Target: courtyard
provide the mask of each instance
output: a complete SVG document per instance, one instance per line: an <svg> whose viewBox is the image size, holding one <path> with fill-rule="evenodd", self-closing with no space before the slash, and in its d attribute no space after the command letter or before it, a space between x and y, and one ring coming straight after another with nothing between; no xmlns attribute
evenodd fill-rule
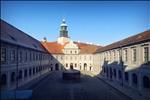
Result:
<svg viewBox="0 0 150 100"><path fill-rule="evenodd" d="M81 80L79 82L69 81L64 81L62 78L62 71L54 71L49 74L43 79L34 85L33 85L27 89L29 89L33 90L33 100L130 100L130 98L123 94L119 91L117 90L105 83L101 80L96 77L90 77L92 76L82 74L81 76ZM88 73L90 72L85 72Z"/></svg>

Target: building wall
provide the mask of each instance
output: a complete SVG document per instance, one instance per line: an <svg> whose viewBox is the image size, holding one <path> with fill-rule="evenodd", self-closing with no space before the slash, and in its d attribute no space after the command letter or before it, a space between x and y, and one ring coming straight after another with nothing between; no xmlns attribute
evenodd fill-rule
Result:
<svg viewBox="0 0 150 100"><path fill-rule="evenodd" d="M18 87L25 84L33 79L38 77L43 74L48 72L50 69L49 65L50 61L49 58L50 58L50 54L45 53L47 52L42 52L40 51L27 48L10 44L3 42L1 42L1 81L2 89L10 90L15 88L16 86L17 88L17 83L18 83ZM18 71L18 76L17 74ZM18 78L18 81L17 80Z"/></svg>
<svg viewBox="0 0 150 100"><path fill-rule="evenodd" d="M150 42L145 42L137 44L114 49L101 52L95 54L95 65L100 67L100 75L102 75L107 78L111 80L114 80L120 84L123 85L129 86L134 89L150 91ZM147 50L146 52L146 48L148 48ZM147 52L149 53L146 53Z"/></svg>

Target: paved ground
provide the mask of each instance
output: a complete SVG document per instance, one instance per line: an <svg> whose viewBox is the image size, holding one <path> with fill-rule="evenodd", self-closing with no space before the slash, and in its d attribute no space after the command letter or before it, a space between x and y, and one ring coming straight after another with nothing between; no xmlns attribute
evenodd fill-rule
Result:
<svg viewBox="0 0 150 100"><path fill-rule="evenodd" d="M96 77L92 77L84 75L81 75L81 81L79 82L67 82L62 80L61 78L62 72L55 71L55 72L50 73L49 75L37 84L29 88L32 89L33 89L33 99L36 100L130 100L129 98L107 84L100 80Z"/></svg>

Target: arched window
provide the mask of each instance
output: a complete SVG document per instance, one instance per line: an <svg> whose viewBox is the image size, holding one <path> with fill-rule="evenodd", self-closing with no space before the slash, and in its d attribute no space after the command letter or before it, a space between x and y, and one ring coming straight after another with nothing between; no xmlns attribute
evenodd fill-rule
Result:
<svg viewBox="0 0 150 100"><path fill-rule="evenodd" d="M84 70L87 70L87 65L88 64L84 63Z"/></svg>
<svg viewBox="0 0 150 100"><path fill-rule="evenodd" d="M77 64L75 62L75 67L77 67Z"/></svg>
<svg viewBox="0 0 150 100"><path fill-rule="evenodd" d="M110 66L110 78L112 78L112 68Z"/></svg>
<svg viewBox="0 0 150 100"><path fill-rule="evenodd" d="M27 69L25 69L24 72L24 76L26 79L27 75Z"/></svg>
<svg viewBox="0 0 150 100"><path fill-rule="evenodd" d="M132 74L132 79L133 83L137 85L138 79L137 81L137 76L134 72L134 74Z"/></svg>
<svg viewBox="0 0 150 100"><path fill-rule="evenodd" d="M19 77L17 78L22 79L22 70L20 70L19 73Z"/></svg>
<svg viewBox="0 0 150 100"><path fill-rule="evenodd" d="M106 67L106 72L107 78L109 76L108 69L108 67Z"/></svg>
<svg viewBox="0 0 150 100"><path fill-rule="evenodd" d="M145 88L149 88L150 90L150 80L148 76L144 76L143 79L143 87Z"/></svg>
<svg viewBox="0 0 150 100"><path fill-rule="evenodd" d="M2 74L1 79L1 85L6 85L7 83L7 79L6 74Z"/></svg>
<svg viewBox="0 0 150 100"><path fill-rule="evenodd" d="M119 78L119 79L123 79L122 78L121 70L118 70Z"/></svg>
<svg viewBox="0 0 150 100"><path fill-rule="evenodd" d="M125 72L125 80L128 81L128 76L129 78L128 72Z"/></svg>
<svg viewBox="0 0 150 100"><path fill-rule="evenodd" d="M73 63L70 63L70 69L73 69Z"/></svg>
<svg viewBox="0 0 150 100"><path fill-rule="evenodd" d="M104 74L106 71L106 70L104 66L103 68L104 70Z"/></svg>
<svg viewBox="0 0 150 100"><path fill-rule="evenodd" d="M35 73L35 66L33 69L33 76Z"/></svg>
<svg viewBox="0 0 150 100"><path fill-rule="evenodd" d="M116 78L116 69L113 69L113 73L115 78Z"/></svg>
<svg viewBox="0 0 150 100"><path fill-rule="evenodd" d="M66 67L68 67L68 64L66 64Z"/></svg>
<svg viewBox="0 0 150 100"><path fill-rule="evenodd" d="M92 71L92 66L90 64L90 71Z"/></svg>
<svg viewBox="0 0 150 100"><path fill-rule="evenodd" d="M59 70L59 66L57 62L55 65L55 70Z"/></svg>
<svg viewBox="0 0 150 100"><path fill-rule="evenodd" d="M29 76L31 76L31 67L29 70Z"/></svg>
<svg viewBox="0 0 150 100"><path fill-rule="evenodd" d="M50 66L51 72L53 69L53 64L51 64L51 68Z"/></svg>
<svg viewBox="0 0 150 100"><path fill-rule="evenodd" d="M11 75L11 82L14 82L15 80L15 72L12 72Z"/></svg>
<svg viewBox="0 0 150 100"><path fill-rule="evenodd" d="M38 73L38 67L36 67L36 73Z"/></svg>

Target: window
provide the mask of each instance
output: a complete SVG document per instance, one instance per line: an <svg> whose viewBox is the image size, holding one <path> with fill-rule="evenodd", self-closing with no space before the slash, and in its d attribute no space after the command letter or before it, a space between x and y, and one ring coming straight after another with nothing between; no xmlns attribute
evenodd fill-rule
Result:
<svg viewBox="0 0 150 100"><path fill-rule="evenodd" d="M25 57L25 63L27 61L28 57L28 52L26 50Z"/></svg>
<svg viewBox="0 0 150 100"><path fill-rule="evenodd" d="M19 73L18 79L22 79L22 70L20 70Z"/></svg>
<svg viewBox="0 0 150 100"><path fill-rule="evenodd" d="M11 61L15 61L15 50L11 50L10 55L10 59Z"/></svg>
<svg viewBox="0 0 150 100"><path fill-rule="evenodd" d="M127 55L127 50L125 50L124 53L124 59L127 63L127 58L128 60Z"/></svg>
<svg viewBox="0 0 150 100"><path fill-rule="evenodd" d="M128 81L129 76L127 71L126 73L125 71L125 80Z"/></svg>
<svg viewBox="0 0 150 100"><path fill-rule="evenodd" d="M116 69L113 69L114 77L116 77Z"/></svg>
<svg viewBox="0 0 150 100"><path fill-rule="evenodd" d="M61 60L63 60L63 56L61 56Z"/></svg>
<svg viewBox="0 0 150 100"><path fill-rule="evenodd" d="M149 59L149 48L148 47L144 47L144 62L147 62Z"/></svg>
<svg viewBox="0 0 150 100"><path fill-rule="evenodd" d="M119 70L118 69L119 79L122 79L122 72Z"/></svg>
<svg viewBox="0 0 150 100"><path fill-rule="evenodd" d="M144 76L143 79L143 87L145 88L149 88L150 90L150 80L148 76Z"/></svg>
<svg viewBox="0 0 150 100"><path fill-rule="evenodd" d="M25 69L24 72L24 76L26 79L27 75L27 69Z"/></svg>
<svg viewBox="0 0 150 100"><path fill-rule="evenodd" d="M68 67L68 64L66 64L66 67Z"/></svg>
<svg viewBox="0 0 150 100"><path fill-rule="evenodd" d="M75 55L77 52L78 51L75 51Z"/></svg>
<svg viewBox="0 0 150 100"><path fill-rule="evenodd" d="M137 75L135 74L136 73L132 74L132 77L133 83L137 85L138 81L137 79Z"/></svg>
<svg viewBox="0 0 150 100"><path fill-rule="evenodd" d="M75 55L75 60L77 60L77 57Z"/></svg>
<svg viewBox="0 0 150 100"><path fill-rule="evenodd" d="M29 76L31 76L31 67L29 70Z"/></svg>
<svg viewBox="0 0 150 100"><path fill-rule="evenodd" d="M7 83L7 78L6 74L2 74L0 81L1 79L1 85L6 85Z"/></svg>
<svg viewBox="0 0 150 100"><path fill-rule="evenodd" d="M70 56L70 60L72 60L72 56Z"/></svg>
<svg viewBox="0 0 150 100"><path fill-rule="evenodd" d="M84 56L84 60L86 60L86 56Z"/></svg>
<svg viewBox="0 0 150 100"><path fill-rule="evenodd" d="M19 61L22 62L22 58L23 54L22 56L22 51L20 51L19 54Z"/></svg>
<svg viewBox="0 0 150 100"><path fill-rule="evenodd" d="M135 63L137 59L136 58L136 49L133 49L132 56L133 63L134 61Z"/></svg>
<svg viewBox="0 0 150 100"><path fill-rule="evenodd" d="M15 72L12 72L11 75L11 82L14 82L15 80Z"/></svg>
<svg viewBox="0 0 150 100"><path fill-rule="evenodd" d="M70 51L70 54L72 54L72 51Z"/></svg>
<svg viewBox="0 0 150 100"><path fill-rule="evenodd" d="M33 61L35 61L35 53L33 53Z"/></svg>
<svg viewBox="0 0 150 100"><path fill-rule="evenodd" d="M32 59L32 53L30 51L30 62Z"/></svg>
<svg viewBox="0 0 150 100"><path fill-rule="evenodd" d="M91 60L91 58L93 57L89 56L89 60Z"/></svg>
<svg viewBox="0 0 150 100"><path fill-rule="evenodd" d="M77 64L75 62L75 67L77 67Z"/></svg>
<svg viewBox="0 0 150 100"><path fill-rule="evenodd" d="M6 62L6 48L1 48L1 62Z"/></svg>

